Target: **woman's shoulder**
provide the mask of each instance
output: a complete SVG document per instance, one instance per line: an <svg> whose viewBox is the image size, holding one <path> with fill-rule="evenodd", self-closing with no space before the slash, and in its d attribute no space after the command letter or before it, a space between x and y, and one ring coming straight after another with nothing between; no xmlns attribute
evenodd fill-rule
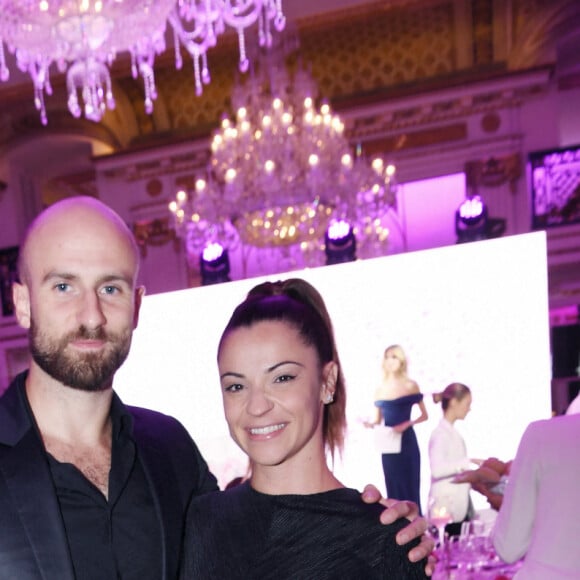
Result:
<svg viewBox="0 0 580 580"><path fill-rule="evenodd" d="M406 388L410 394L420 394L420 389L418 384L415 380L408 378L406 384Z"/></svg>
<svg viewBox="0 0 580 580"><path fill-rule="evenodd" d="M199 514L208 512L211 513L225 511L234 506L247 504L251 499L251 491L248 481L223 491L215 491L196 496L191 501L189 511Z"/></svg>

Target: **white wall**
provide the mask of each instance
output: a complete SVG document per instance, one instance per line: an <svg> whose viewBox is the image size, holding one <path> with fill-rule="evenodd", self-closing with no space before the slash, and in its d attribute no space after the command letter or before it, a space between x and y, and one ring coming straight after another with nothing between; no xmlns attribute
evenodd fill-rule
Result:
<svg viewBox="0 0 580 580"><path fill-rule="evenodd" d="M429 395L453 381L465 382L473 391L472 412L458 428L464 435L470 455L477 457L495 455L506 460L514 456L521 433L529 421L550 416L550 368L545 234L541 232L296 272L314 284L324 296L335 325L339 350L347 379L349 432L343 461L335 468L346 485L360 488L370 481L384 491L380 457L372 448L371 433L362 427L360 419L373 413L372 394L381 372L381 359L384 348L394 342L402 344L409 355L409 372L425 393L430 419L416 428L422 454L422 497L425 505L429 474L427 452L428 436L439 420L442 411L431 403ZM131 354L116 378L116 389L127 403L154 408L180 418L190 431L222 485L245 469L245 460L228 436L222 413L220 389L215 359L218 338L234 307L259 280L254 279L146 297Z"/></svg>

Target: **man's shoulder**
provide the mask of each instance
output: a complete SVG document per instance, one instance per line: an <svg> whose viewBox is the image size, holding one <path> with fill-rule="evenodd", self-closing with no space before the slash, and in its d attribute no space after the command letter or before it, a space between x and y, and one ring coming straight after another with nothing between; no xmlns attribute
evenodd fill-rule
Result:
<svg viewBox="0 0 580 580"><path fill-rule="evenodd" d="M528 425L524 438L533 441L539 439L543 441L551 439L556 441L562 439L567 439L575 434L580 436L580 415L565 415L534 421Z"/></svg>
<svg viewBox="0 0 580 580"><path fill-rule="evenodd" d="M126 409L133 417L138 418L145 420L157 421L166 422L180 422L176 418L172 416L159 411L143 407L139 407L125 404Z"/></svg>
<svg viewBox="0 0 580 580"><path fill-rule="evenodd" d="M165 413L148 408L125 405L126 411L132 416L133 420L134 428L138 430L143 429L151 430L158 435L164 432L182 432L187 433L186 429L179 419Z"/></svg>

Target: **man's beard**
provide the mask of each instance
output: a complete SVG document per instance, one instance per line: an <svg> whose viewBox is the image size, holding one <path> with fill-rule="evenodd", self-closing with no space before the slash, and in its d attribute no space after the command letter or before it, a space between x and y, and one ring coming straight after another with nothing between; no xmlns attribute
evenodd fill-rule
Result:
<svg viewBox="0 0 580 580"><path fill-rule="evenodd" d="M58 340L51 338L37 328L32 321L29 333L31 356L38 366L50 376L65 385L74 389L93 392L105 390L110 387L115 373L125 360L129 352L132 333L130 329L118 334L107 334L103 328L91 331L84 326ZM67 352L67 346L73 340L102 340L107 341L105 349L98 352Z"/></svg>

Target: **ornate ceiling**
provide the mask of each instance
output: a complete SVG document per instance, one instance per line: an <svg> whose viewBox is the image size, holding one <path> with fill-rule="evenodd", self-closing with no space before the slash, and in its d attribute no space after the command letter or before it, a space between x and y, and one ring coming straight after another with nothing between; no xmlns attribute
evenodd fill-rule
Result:
<svg viewBox="0 0 580 580"><path fill-rule="evenodd" d="M308 3L301 0L286 0L290 23L297 28L301 45L300 57L311 69L322 95L339 111L464 83L507 75L555 63L558 36L580 11L576 0L409 0L370 2L351 0L317 2L316 14L307 14ZM101 123L73 119L67 111L62 77L53 80L55 94L47 99L49 126L42 127L32 101L32 89L29 79L21 77L15 82L0 86L0 151L7 151L38 136L56 135L88 139L110 153L205 136L217 125L222 114L229 111L229 97L236 77L237 49L236 38L221 39L209 56L212 80L200 98L195 95L191 67L186 58L182 71L175 71L171 50L156 62L156 78L159 94L153 115L144 114L142 82L131 77L129 64L121 58L114 69L117 109L107 114Z"/></svg>

